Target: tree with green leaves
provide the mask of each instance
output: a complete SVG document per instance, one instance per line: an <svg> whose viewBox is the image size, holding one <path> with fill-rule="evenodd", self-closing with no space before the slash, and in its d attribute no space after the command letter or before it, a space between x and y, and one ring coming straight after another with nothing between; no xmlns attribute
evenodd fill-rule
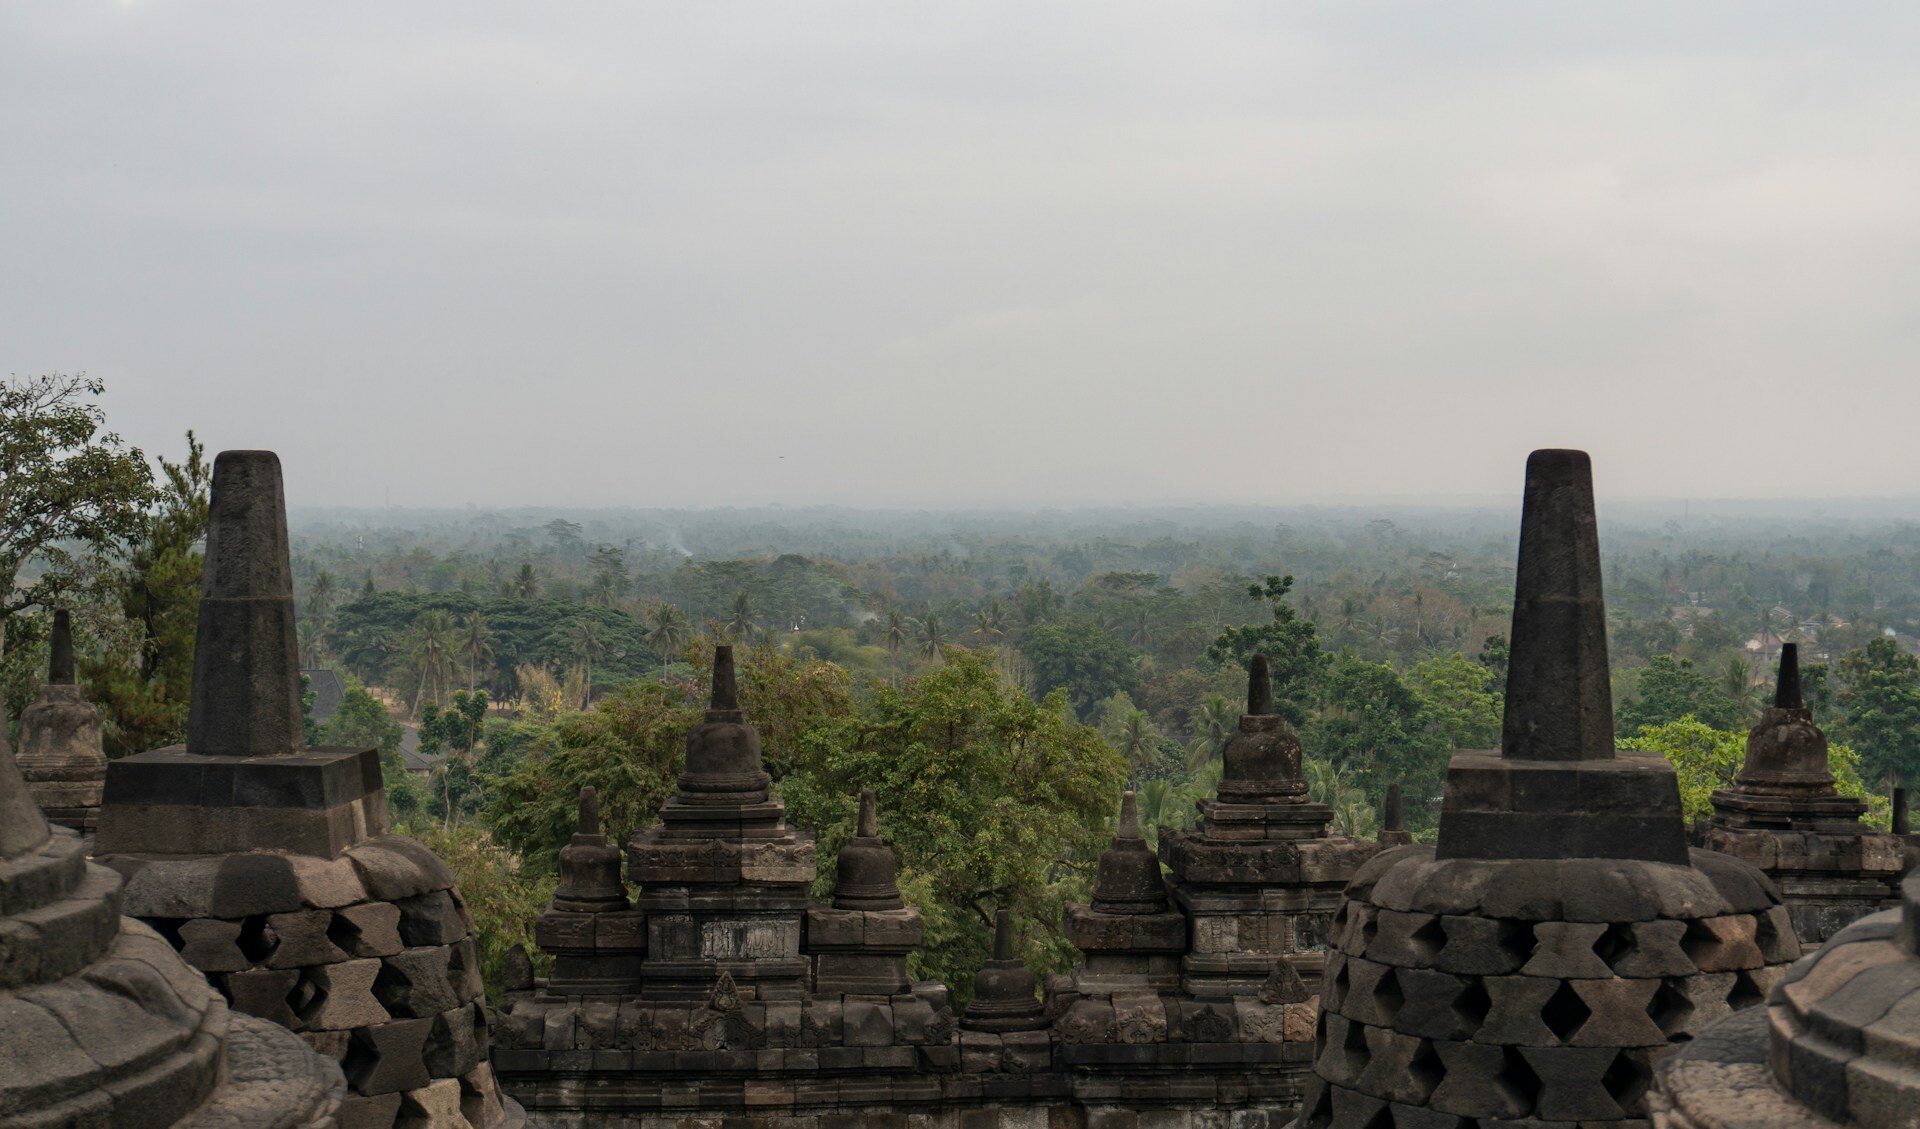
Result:
<svg viewBox="0 0 1920 1129"><path fill-rule="evenodd" d="M1220 756L1227 743L1238 730L1238 721L1241 714L1240 706L1223 694L1206 694L1192 712L1190 722L1193 735L1187 744L1188 766L1197 769L1213 761Z"/></svg>
<svg viewBox="0 0 1920 1129"><path fill-rule="evenodd" d="M1292 576L1268 575L1263 582L1247 586L1248 597L1268 605L1272 614L1269 622L1225 628L1205 651L1209 661L1246 667L1254 653L1266 655L1274 684L1275 710L1296 726L1303 724L1315 674L1323 661L1314 623L1299 616L1288 600L1294 581Z"/></svg>
<svg viewBox="0 0 1920 1129"><path fill-rule="evenodd" d="M1617 711L1616 731L1619 736L1631 737L1645 728L1663 725L1691 715L1713 728L1730 730L1738 727L1741 719L1733 703L1713 680L1695 670L1691 660L1667 655L1653 657L1640 672L1633 692Z"/></svg>
<svg viewBox="0 0 1920 1129"><path fill-rule="evenodd" d="M73 584L77 551L109 552L145 531L154 494L152 473L140 449L127 446L118 435L105 429L105 414L95 400L105 389L99 380L58 374L0 381L0 658L5 656L7 620L31 605L49 605ZM21 578L29 562L41 566L35 580L23 586Z"/></svg>
<svg viewBox="0 0 1920 1129"><path fill-rule="evenodd" d="M666 674L668 665L673 656L682 653L692 638L692 626L684 613L676 605L663 601L656 604L648 615L649 629L647 635L649 641L662 656L661 665L662 678Z"/></svg>
<svg viewBox="0 0 1920 1129"><path fill-rule="evenodd" d="M1490 667L1457 653L1429 659L1413 667L1406 675L1406 683L1426 701L1432 725L1445 740L1449 749L1494 749L1500 746L1503 717L1503 694Z"/></svg>
<svg viewBox="0 0 1920 1129"><path fill-rule="evenodd" d="M467 663L468 689L470 693L476 690L477 671L494 657L493 634L486 616L482 611L475 609L467 613L461 620L462 650Z"/></svg>
<svg viewBox="0 0 1920 1129"><path fill-rule="evenodd" d="M566 637L573 657L583 672L584 696L580 707L585 708L591 699L593 663L605 653L605 646L601 639L597 622L589 617L581 616L570 621L566 629Z"/></svg>
<svg viewBox="0 0 1920 1129"><path fill-rule="evenodd" d="M1387 665L1367 661L1344 651L1327 664L1315 682L1315 700L1311 718L1300 734L1307 755L1330 762L1360 784L1369 800L1378 804L1390 783L1400 783L1409 825L1417 828L1431 825L1451 749L1433 720L1426 701Z"/></svg>
<svg viewBox="0 0 1920 1129"><path fill-rule="evenodd" d="M1031 666L1037 691L1043 695L1062 689L1073 706L1084 715L1093 705L1117 692L1133 692L1138 686L1141 657L1098 623L1084 617L1072 616L1030 627L1020 640L1019 650Z"/></svg>
<svg viewBox="0 0 1920 1129"><path fill-rule="evenodd" d="M947 643L947 639L944 625L936 613L930 612L917 623L921 652L929 658L938 658L944 654Z"/></svg>
<svg viewBox="0 0 1920 1129"><path fill-rule="evenodd" d="M1846 654L1839 663L1839 692L1834 696L1842 714L1836 732L1858 751L1869 779L1899 783L1915 779L1920 772L1920 660L1900 649L1896 640L1884 636L1871 640L1864 648Z"/></svg>
<svg viewBox="0 0 1920 1129"><path fill-rule="evenodd" d="M1715 790L1730 787L1745 760L1748 736L1746 731L1716 729L1691 716L1641 729L1637 735L1619 741L1621 751L1663 754L1675 768L1685 817L1690 823L1712 816L1711 795ZM1884 830L1889 827L1891 806L1887 797L1872 793L1861 778L1861 757L1845 743L1829 742L1829 766L1835 777L1836 789L1843 795L1865 800L1869 806L1864 822Z"/></svg>
<svg viewBox="0 0 1920 1129"><path fill-rule="evenodd" d="M1083 897L1110 831L1126 767L1095 731L1074 721L1062 692L1036 703L1020 687L1003 682L985 652L955 648L942 663L897 689L881 685L853 716L818 727L804 740L805 754L780 786L796 825L819 829L820 852L827 857L849 837L858 790L870 786L878 795L881 828L900 856L902 884L926 917L926 943L910 960L916 975L943 978L963 999L989 945L993 910L1004 907L1049 929L1026 937L1028 960L1047 968L1067 968L1075 953L1054 930L1064 900Z"/></svg>

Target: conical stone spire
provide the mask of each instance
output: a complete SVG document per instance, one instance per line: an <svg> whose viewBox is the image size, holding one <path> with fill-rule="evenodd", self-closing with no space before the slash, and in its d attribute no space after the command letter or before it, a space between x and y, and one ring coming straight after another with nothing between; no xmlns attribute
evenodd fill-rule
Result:
<svg viewBox="0 0 1920 1129"><path fill-rule="evenodd" d="M63 608L54 610L51 637L48 685L72 685L75 681L75 661L72 643L69 611Z"/></svg>
<svg viewBox="0 0 1920 1129"><path fill-rule="evenodd" d="M552 902L553 909L577 913L595 913L628 909L628 901L620 875L621 852L610 844L602 830L596 789L588 785L580 790L578 830L559 854L560 881Z"/></svg>
<svg viewBox="0 0 1920 1129"><path fill-rule="evenodd" d="M763 767L761 745L757 730L747 723L739 703L732 645L722 644L715 646L710 704L701 723L689 734L684 770L679 779L679 793L674 802L700 807L740 806L765 803L770 779Z"/></svg>
<svg viewBox="0 0 1920 1129"><path fill-rule="evenodd" d="M187 752L208 756L245 757L290 753L303 745L296 624L281 465L271 451L225 451L215 458L189 717Z"/></svg>
<svg viewBox="0 0 1920 1129"><path fill-rule="evenodd" d="M1685 864L1688 856L1674 769L1660 756L1615 756L1605 617L1590 461L1585 451L1540 449L1527 459L1501 754L1459 753L1450 763L1437 849L1440 858L1624 858Z"/></svg>
<svg viewBox="0 0 1920 1129"><path fill-rule="evenodd" d="M1802 693L1797 643L1785 643L1782 647L1777 674L1774 708L1796 710L1805 709Z"/></svg>
<svg viewBox="0 0 1920 1129"><path fill-rule="evenodd" d="M1378 840L1382 847L1403 846L1410 844L1413 840L1404 823L1402 796L1398 781L1388 783L1382 805L1381 829Z"/></svg>

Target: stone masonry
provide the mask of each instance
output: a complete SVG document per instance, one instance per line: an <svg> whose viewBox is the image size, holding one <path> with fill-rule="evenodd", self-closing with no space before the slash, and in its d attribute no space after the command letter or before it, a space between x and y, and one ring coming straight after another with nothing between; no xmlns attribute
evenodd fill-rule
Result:
<svg viewBox="0 0 1920 1129"><path fill-rule="evenodd" d="M1758 867L1777 882L1801 943L1816 946L1853 921L1897 902L1900 877L1907 865L1905 844L1894 834L1872 830L1861 822L1866 802L1837 794L1828 759L1828 741L1802 700L1796 644L1782 647L1775 701L1750 732L1745 761L1732 786L1713 793L1714 812L1703 845Z"/></svg>
<svg viewBox="0 0 1920 1129"><path fill-rule="evenodd" d="M122 884L118 873L89 862L77 833L45 822L11 756L0 748L0 1124L13 1129L164 1129L331 1129L345 1088L338 1067L271 1023L230 1012L227 1003L150 928L121 916Z"/></svg>
<svg viewBox="0 0 1920 1129"><path fill-rule="evenodd" d="M1663 758L1621 756L1614 750L1599 553L1588 458L1580 451L1535 451L1527 467L1501 752L1456 754L1449 767L1437 847L1407 846L1384 851L1355 876L1336 924L1338 954L1330 958L1317 1043L1316 1083L1302 1111L1304 1129L1404 1126L1462 1129L1494 1121L1530 1124L1643 1124L1654 1066L1716 1019L1764 1000L1800 950L1790 917L1771 881L1746 862L1686 846L1675 773Z"/></svg>
<svg viewBox="0 0 1920 1129"><path fill-rule="evenodd" d="M164 936L240 1012L272 1020L342 1066L350 1090L338 1116L346 1129L423 1125L504 1129L523 1119L493 1079L478 956L466 908L446 867L419 843L386 833L386 804L376 749L310 749L302 744L290 566L279 462L270 452L224 452L216 458L187 743L110 763L96 851L125 881L125 908Z"/></svg>
<svg viewBox="0 0 1920 1129"><path fill-rule="evenodd" d="M37 804L51 822L88 834L96 830L107 764L103 749L103 727L99 712L87 699L75 680L75 668L68 610L59 608L53 614L50 671L47 683L40 687L35 701L21 715L20 744L17 754L18 765Z"/></svg>

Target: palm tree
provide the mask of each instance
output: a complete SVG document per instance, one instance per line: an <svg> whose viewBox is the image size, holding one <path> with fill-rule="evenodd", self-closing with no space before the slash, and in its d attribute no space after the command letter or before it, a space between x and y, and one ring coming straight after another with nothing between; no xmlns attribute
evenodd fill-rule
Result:
<svg viewBox="0 0 1920 1129"><path fill-rule="evenodd" d="M1197 768L1216 759L1238 728L1239 711L1231 700L1220 694L1209 694L1204 697L1191 715L1193 736L1187 745L1189 767Z"/></svg>
<svg viewBox="0 0 1920 1129"><path fill-rule="evenodd" d="M689 642L692 634L690 621L677 606L663 601L655 606L650 616L651 628L648 633L648 639L662 655L662 675L666 676L670 656L681 652Z"/></svg>
<svg viewBox="0 0 1920 1129"><path fill-rule="evenodd" d="M491 641L492 634L484 614L477 609L468 613L462 623L464 634L463 648L468 666L468 689L470 693L475 689L477 678L477 669L483 660L492 658L494 651Z"/></svg>
<svg viewBox="0 0 1920 1129"><path fill-rule="evenodd" d="M337 594L336 580L332 574L323 569L316 573L309 591L308 612L317 620L324 621L329 614Z"/></svg>
<svg viewBox="0 0 1920 1129"><path fill-rule="evenodd" d="M918 627L921 651L930 657L943 656L946 643L945 629L936 613L929 612L925 619L919 622Z"/></svg>
<svg viewBox="0 0 1920 1129"><path fill-rule="evenodd" d="M1364 838L1373 835L1377 820L1373 807L1366 801L1364 791L1354 784L1349 773L1327 761L1308 759L1303 762L1303 776L1307 779L1310 800L1331 807L1334 811L1336 829L1349 838Z"/></svg>
<svg viewBox="0 0 1920 1129"><path fill-rule="evenodd" d="M897 608L891 608L888 612L882 628L882 641L889 651L893 661L895 680L897 685L899 671L898 654L901 647L908 641L911 621Z"/></svg>
<svg viewBox="0 0 1920 1129"><path fill-rule="evenodd" d="M1136 709L1126 713L1115 728L1114 737L1114 747L1126 761L1131 771L1137 775L1139 769L1152 755L1158 747L1158 737L1145 711Z"/></svg>
<svg viewBox="0 0 1920 1129"><path fill-rule="evenodd" d="M1722 690L1734 704L1740 721L1744 724L1749 719L1754 701L1751 683L1751 670L1745 656L1733 655L1728 660L1721 673Z"/></svg>
<svg viewBox="0 0 1920 1129"><path fill-rule="evenodd" d="M1004 614L1000 601L994 597L973 612L973 634L984 643L992 644L1005 634L1003 626Z"/></svg>
<svg viewBox="0 0 1920 1129"><path fill-rule="evenodd" d="M538 596L540 586L540 581L537 571L531 562L523 562L512 583L512 595L520 599L530 600Z"/></svg>
<svg viewBox="0 0 1920 1129"><path fill-rule="evenodd" d="M438 706L450 693L460 644L457 629L450 615L442 610L435 609L420 614L415 620L408 634L405 651L419 672L420 683L414 706L416 715L422 703L431 700Z"/></svg>
<svg viewBox="0 0 1920 1129"><path fill-rule="evenodd" d="M567 641L573 655L579 662L584 674L584 686L582 696L582 709L586 707L591 695L591 674L593 661L605 653L605 648L599 637L597 621L583 614L570 621L567 630Z"/></svg>
<svg viewBox="0 0 1920 1129"><path fill-rule="evenodd" d="M756 630L753 620L752 600L749 594L743 591L736 593L732 603L731 615L725 626L728 631L743 642L750 641Z"/></svg>

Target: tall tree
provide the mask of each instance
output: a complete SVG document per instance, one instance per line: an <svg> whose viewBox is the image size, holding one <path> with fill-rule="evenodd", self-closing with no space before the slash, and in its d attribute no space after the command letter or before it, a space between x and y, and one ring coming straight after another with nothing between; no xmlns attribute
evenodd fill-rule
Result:
<svg viewBox="0 0 1920 1129"><path fill-rule="evenodd" d="M655 606L649 616L650 627L647 640L661 653L662 677L666 675L668 665L672 657L681 653L691 640L693 627L683 612L675 605L662 601Z"/></svg>
<svg viewBox="0 0 1920 1129"><path fill-rule="evenodd" d="M1268 622L1225 628L1207 649L1207 658L1217 663L1230 663L1244 667L1255 653L1266 654L1274 686L1276 710L1296 726L1305 721L1305 709L1315 673L1323 661L1314 623L1299 616L1288 600L1294 581L1292 576L1267 576L1263 582L1247 586L1248 597L1268 605L1272 616Z"/></svg>
<svg viewBox="0 0 1920 1129"><path fill-rule="evenodd" d="M572 654L582 671L584 688L580 707L585 708L591 699L593 663L605 653L605 646L600 637L599 625L591 616L582 615L574 618L568 625L566 634Z"/></svg>
<svg viewBox="0 0 1920 1129"><path fill-rule="evenodd" d="M94 400L105 390L102 381L58 374L0 381L0 657L4 657L7 621L28 606L46 603L73 580L73 547L105 551L141 531L153 493L152 472L139 449L127 446L117 434L104 430L105 414ZM37 560L46 567L32 584L19 584L27 563Z"/></svg>
<svg viewBox="0 0 1920 1129"><path fill-rule="evenodd" d="M1839 666L1840 689L1835 698L1843 714L1839 732L1861 756L1866 777L1873 781L1911 782L1920 771L1920 660L1902 651L1894 638L1880 637L1841 658Z"/></svg>
<svg viewBox="0 0 1920 1129"><path fill-rule="evenodd" d="M468 670L468 689L471 693L476 688L477 672L481 664L493 658L492 632L484 613L476 609L468 613L462 621L463 642L462 647Z"/></svg>

